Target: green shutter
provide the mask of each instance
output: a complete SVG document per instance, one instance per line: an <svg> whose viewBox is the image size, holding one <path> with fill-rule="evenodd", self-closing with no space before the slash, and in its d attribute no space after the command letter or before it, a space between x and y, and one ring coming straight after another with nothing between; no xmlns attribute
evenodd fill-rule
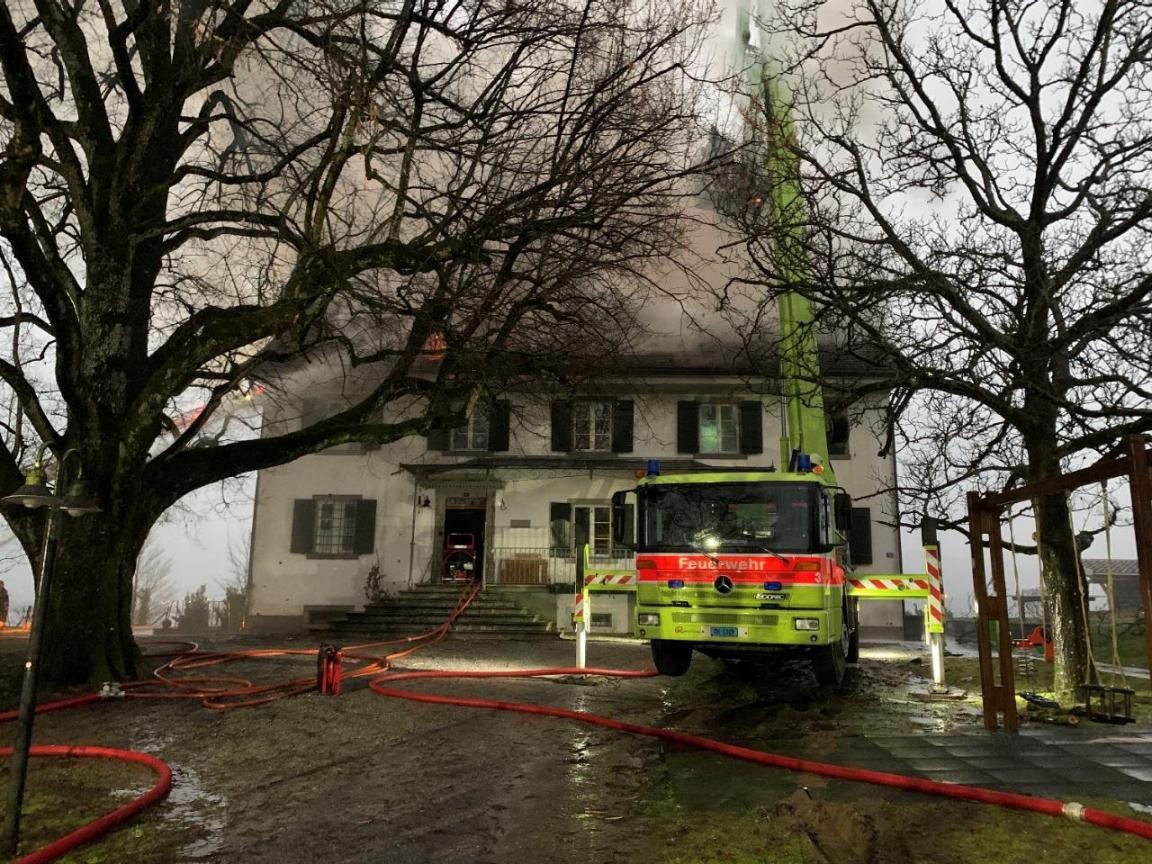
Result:
<svg viewBox="0 0 1152 864"><path fill-rule="evenodd" d="M557 452L571 452L573 446L572 423L572 407L570 402L564 401L553 401L551 412L551 450Z"/></svg>
<svg viewBox="0 0 1152 864"><path fill-rule="evenodd" d="M297 554L310 554L313 549L315 518L315 501L311 499L296 499L294 503L290 547L290 552Z"/></svg>
<svg viewBox="0 0 1152 864"><path fill-rule="evenodd" d="M591 535L590 514L591 508L587 507L580 507L575 510L573 522L574 536L574 547L578 555L584 545L591 542Z"/></svg>
<svg viewBox="0 0 1152 864"><path fill-rule="evenodd" d="M450 446L449 439L450 431L445 429L430 429L427 435L427 449L431 451L444 451L448 450Z"/></svg>
<svg viewBox="0 0 1152 864"><path fill-rule="evenodd" d="M552 550L552 555L567 555L570 549L570 527L572 515L572 505L566 502L551 502L550 507L550 531Z"/></svg>
<svg viewBox="0 0 1152 864"><path fill-rule="evenodd" d="M634 441L634 403L630 400L622 400L614 403L613 410L612 437L612 452L619 453L633 453Z"/></svg>
<svg viewBox="0 0 1152 864"><path fill-rule="evenodd" d="M510 438L510 402L506 400L494 400L491 405L489 421L489 443L488 450L494 452L505 452L509 450Z"/></svg>
<svg viewBox="0 0 1152 864"><path fill-rule="evenodd" d="M742 401L739 405L739 436L740 454L759 454L763 452L763 404L759 401Z"/></svg>
<svg viewBox="0 0 1152 864"><path fill-rule="evenodd" d="M870 508L866 507L853 507L851 511L851 521L849 546L850 550L850 564L855 565L869 565L873 563L872 533L872 524Z"/></svg>
<svg viewBox="0 0 1152 864"><path fill-rule="evenodd" d="M353 550L356 555L371 554L374 550L377 503L376 499L360 499L355 502L355 517L356 521Z"/></svg>
<svg viewBox="0 0 1152 864"><path fill-rule="evenodd" d="M678 401L677 406L677 452L695 454L699 451L699 403L695 401Z"/></svg>

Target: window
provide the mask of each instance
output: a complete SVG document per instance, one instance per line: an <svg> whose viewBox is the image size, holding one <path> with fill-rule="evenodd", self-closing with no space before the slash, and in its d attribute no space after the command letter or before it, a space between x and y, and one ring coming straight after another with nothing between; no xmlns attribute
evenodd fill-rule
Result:
<svg viewBox="0 0 1152 864"><path fill-rule="evenodd" d="M477 410L472 413L466 425L451 431L450 450L487 450L489 446L490 416L486 410Z"/></svg>
<svg viewBox="0 0 1152 864"><path fill-rule="evenodd" d="M290 552L318 558L354 558L374 551L376 501L355 496L325 495L306 499L297 499L294 504Z"/></svg>
<svg viewBox="0 0 1152 864"><path fill-rule="evenodd" d="M552 502L550 508L551 556L566 558L578 553L585 543L589 544L592 555L603 557L626 554L631 547L633 535L634 511L633 505L626 504L624 550L614 545L612 535L611 506L609 502L597 502L573 504L568 502Z"/></svg>
<svg viewBox="0 0 1152 864"><path fill-rule="evenodd" d="M612 447L612 423L613 407L611 403L601 402L577 402L572 407L573 429L573 451L610 451Z"/></svg>
<svg viewBox="0 0 1152 864"><path fill-rule="evenodd" d="M704 403L699 406L699 450L700 454L739 453L739 419L738 406L734 404L712 404Z"/></svg>
<svg viewBox="0 0 1152 864"><path fill-rule="evenodd" d="M851 425L847 413L841 409L833 406L828 408L826 421L828 450L829 456L836 458L850 458L850 452L849 448Z"/></svg>
<svg viewBox="0 0 1152 864"><path fill-rule="evenodd" d="M681 453L720 456L759 454L763 452L763 426L764 404L757 399L730 403L722 403L693 400L682 400L677 402L677 452Z"/></svg>
<svg viewBox="0 0 1152 864"><path fill-rule="evenodd" d="M317 500L315 511L315 521L313 535L313 553L320 555L348 555L353 553L355 536L355 528L356 500Z"/></svg>
<svg viewBox="0 0 1152 864"><path fill-rule="evenodd" d="M632 400L572 402L565 400L553 401L551 408L551 449L555 452L598 452L633 453L634 404Z"/></svg>
<svg viewBox="0 0 1152 864"><path fill-rule="evenodd" d="M644 551L726 553L755 552L817 552L821 541L814 542L814 505L821 504L816 483L748 482L653 485L640 492L643 529L641 547Z"/></svg>
<svg viewBox="0 0 1152 864"><path fill-rule="evenodd" d="M612 553L611 520L611 507L607 504L602 505L574 505L574 550L578 552L585 543L590 545L592 555L607 556Z"/></svg>
<svg viewBox="0 0 1152 864"><path fill-rule="evenodd" d="M466 424L456 429L433 428L427 434L428 450L465 452L483 450L494 452L505 452L509 450L510 434L511 406L507 400L495 400L476 404Z"/></svg>

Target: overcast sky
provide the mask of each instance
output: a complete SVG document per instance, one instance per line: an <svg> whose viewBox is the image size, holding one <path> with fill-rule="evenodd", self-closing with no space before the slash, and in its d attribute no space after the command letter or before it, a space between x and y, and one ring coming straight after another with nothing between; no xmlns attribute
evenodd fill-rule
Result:
<svg viewBox="0 0 1152 864"><path fill-rule="evenodd" d="M154 540L171 561L171 582L178 599L205 584L209 597L223 598L223 584L231 580L231 567L228 554L229 543L244 543L250 534L253 484L248 480L232 481L226 489L219 484L200 490L182 500L153 530ZM8 569L0 578L5 581L11 598L10 620L16 620L19 610L30 604L33 592L29 567L5 524L0 519L0 530L9 541L4 547L4 559L19 559L5 562ZM69 519L61 524L66 532Z"/></svg>

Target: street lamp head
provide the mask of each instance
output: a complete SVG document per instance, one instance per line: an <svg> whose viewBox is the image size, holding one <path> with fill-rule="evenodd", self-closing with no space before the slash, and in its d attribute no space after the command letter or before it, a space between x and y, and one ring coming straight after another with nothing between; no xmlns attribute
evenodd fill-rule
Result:
<svg viewBox="0 0 1152 864"><path fill-rule="evenodd" d="M87 494L81 481L77 480L69 488L68 492L60 502L60 507L72 517L77 517L87 514L100 512L100 508L93 497Z"/></svg>
<svg viewBox="0 0 1152 864"><path fill-rule="evenodd" d="M42 507L53 503L57 500L46 483L46 476L40 464L36 464L26 475L24 484L14 492L3 499L7 503L18 504L31 509Z"/></svg>

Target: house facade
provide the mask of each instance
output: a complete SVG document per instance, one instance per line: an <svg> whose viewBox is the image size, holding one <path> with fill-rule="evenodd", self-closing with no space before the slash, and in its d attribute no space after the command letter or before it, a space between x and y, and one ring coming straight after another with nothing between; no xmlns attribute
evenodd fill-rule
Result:
<svg viewBox="0 0 1152 864"><path fill-rule="evenodd" d="M628 567L632 552L613 543L609 503L613 492L632 488L653 459L664 474L708 470L751 471L777 467L781 429L779 399L755 388L752 372L695 350L679 354L629 358L627 375L599 384L595 393L555 396L528 388L476 406L466 427L403 440L375 449L346 444L258 474L247 624L255 632L297 628L326 615L363 606L369 570L377 567L382 591L395 593L416 585L473 576L489 587L515 588L534 609L553 609L560 629L567 627L576 574L576 550L588 542L596 566ZM875 456L881 447L868 422L833 424L832 459L838 481L856 500L855 520L871 526L870 543L856 543L853 563L859 573L901 572L899 533L894 527L895 499L875 492L892 485L894 458ZM873 602L861 606L865 636L894 636L901 630L901 603ZM632 629L628 597L599 596L594 630L623 633ZM317 411L336 411L336 403L310 395L323 388L313 384L295 407L286 405L276 423L311 422Z"/></svg>
<svg viewBox="0 0 1152 864"><path fill-rule="evenodd" d="M537 610L551 610L561 628L568 627L576 570L576 550L588 542L597 566L627 567L630 549L613 544L609 501L614 492L631 488L653 459L665 474L704 470L762 471L778 465L781 430L780 380L739 360L740 337L710 315L707 301L686 317L682 304L670 301L646 306L643 324L653 336L597 380L594 391L542 392L528 374L522 386L475 408L466 427L403 440L373 450L346 444L259 473L255 502L247 624L254 631L299 627L318 617L364 605L367 576L374 570L385 593L461 576L477 577L487 586L515 589ZM894 457L875 455L882 449L873 428L879 413L866 414L854 426L842 420L831 424L834 467L838 481L857 501L856 524L871 526L871 543L854 541L854 564L860 573L901 573L895 497L876 493L893 487ZM265 428L306 423L339 409L347 378L311 369L286 382L287 401L265 410ZM695 214L693 283L722 287L743 274L744 265L706 195ZM740 69L763 43L757 0L729 0L721 5L711 57L730 70ZM597 596L592 629L625 633L632 627L628 596ZM872 602L861 605L865 634L897 636L901 633L902 603ZM717 136L738 138L742 115L730 94L717 93ZM683 272L670 268L652 278L675 295Z"/></svg>

